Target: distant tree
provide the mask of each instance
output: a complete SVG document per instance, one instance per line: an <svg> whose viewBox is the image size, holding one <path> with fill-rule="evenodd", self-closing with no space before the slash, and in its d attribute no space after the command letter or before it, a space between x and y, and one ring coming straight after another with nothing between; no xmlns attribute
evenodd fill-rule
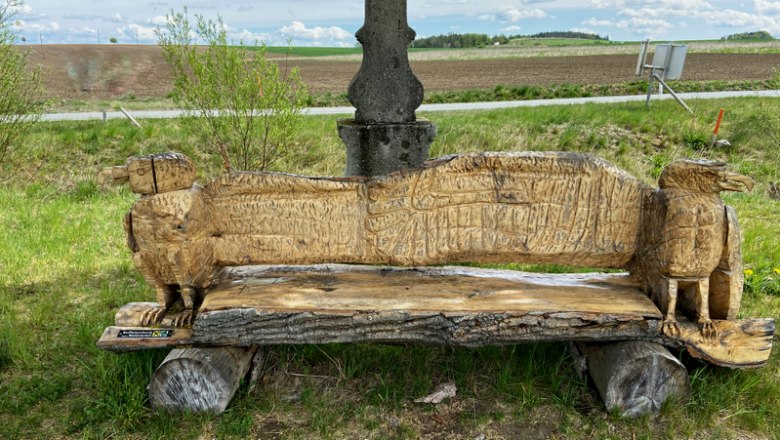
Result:
<svg viewBox="0 0 780 440"><path fill-rule="evenodd" d="M227 172L235 170L264 170L280 159L293 157L298 154L296 140L302 124L302 109L308 97L297 68L282 71L276 62L267 61L265 45L246 47L242 41L237 44L229 40L221 17L216 23L197 14L194 28L190 23L186 8L183 13L172 13L167 17L166 28L157 30L158 42L172 71L174 86L172 96L177 103L190 110L193 117L185 119L201 136L210 153L220 156ZM194 43L199 40L205 43L205 48Z"/></svg>
<svg viewBox="0 0 780 440"><path fill-rule="evenodd" d="M462 34L451 33L453 34L440 35L419 39L412 42L411 47L418 48L474 48L485 47L494 43L498 37L491 37L486 34L476 34L472 33Z"/></svg>
<svg viewBox="0 0 780 440"><path fill-rule="evenodd" d="M734 34L721 38L723 40L750 40L767 41L771 41L775 39L769 32L765 31L756 31L754 32L750 32L738 33Z"/></svg>
<svg viewBox="0 0 780 440"><path fill-rule="evenodd" d="M0 163L10 159L15 150L16 143L39 118L43 108L41 99L42 89L42 77L39 69L29 71L27 67L27 51L21 50L14 46L16 35L11 27L14 22L13 18L17 10L22 6L22 2L17 0L0 0Z"/></svg>
<svg viewBox="0 0 780 440"><path fill-rule="evenodd" d="M556 38L579 39L594 40L609 41L609 36L601 36L597 34L573 31L552 31L550 32L544 32L528 35L516 35L511 38Z"/></svg>
<svg viewBox="0 0 780 440"><path fill-rule="evenodd" d="M118 43L118 39L115 37L111 37L109 40L110 43L114 44Z"/></svg>

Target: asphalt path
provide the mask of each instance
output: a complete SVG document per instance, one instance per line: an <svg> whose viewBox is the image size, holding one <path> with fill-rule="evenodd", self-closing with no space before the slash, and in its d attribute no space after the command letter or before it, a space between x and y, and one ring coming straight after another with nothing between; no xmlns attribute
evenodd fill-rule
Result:
<svg viewBox="0 0 780 440"><path fill-rule="evenodd" d="M523 107L535 107L561 105L571 105L640 102L646 101L646 95L602 97L513 101L440 104L427 104L420 107L418 112L442 112L490 110ZM682 93L677 95L684 101L749 97L780 98L780 90L764 91L711 92L703 93ZM41 121L78 121L112 119L121 119L127 117L121 112L81 112L79 113L59 113L42 115ZM187 113L183 110L157 110L153 111L132 111L128 112L136 119L173 119L182 117ZM355 112L354 107L322 107L304 109L303 113L310 116L327 115L349 115ZM673 99L670 94L653 95L652 101Z"/></svg>

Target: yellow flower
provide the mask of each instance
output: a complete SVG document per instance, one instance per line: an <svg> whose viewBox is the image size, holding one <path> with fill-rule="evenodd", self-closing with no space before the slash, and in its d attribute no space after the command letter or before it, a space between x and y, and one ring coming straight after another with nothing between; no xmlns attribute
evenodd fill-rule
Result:
<svg viewBox="0 0 780 440"><path fill-rule="evenodd" d="M744 272L745 275L749 277L753 275L754 273L754 271L750 269L746 269Z"/></svg>
<svg viewBox="0 0 780 440"><path fill-rule="evenodd" d="M780 268L774 268L774 273L778 275L780 275Z"/></svg>

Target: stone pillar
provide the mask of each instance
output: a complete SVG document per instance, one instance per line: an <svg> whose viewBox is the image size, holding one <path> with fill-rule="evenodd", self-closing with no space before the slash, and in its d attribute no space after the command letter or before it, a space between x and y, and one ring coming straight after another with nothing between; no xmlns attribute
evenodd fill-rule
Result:
<svg viewBox="0 0 780 440"><path fill-rule="evenodd" d="M420 167L428 158L428 149L436 134L436 127L431 122L416 119L415 111L423 101L423 86L411 69L406 48L415 39L415 33L407 24L407 0L366 0L365 24L355 35L363 48L364 55L361 68L349 86L349 100L357 108L355 119L338 121L338 131L347 148L347 160L346 175L363 175L368 176L383 175L403 169Z"/></svg>

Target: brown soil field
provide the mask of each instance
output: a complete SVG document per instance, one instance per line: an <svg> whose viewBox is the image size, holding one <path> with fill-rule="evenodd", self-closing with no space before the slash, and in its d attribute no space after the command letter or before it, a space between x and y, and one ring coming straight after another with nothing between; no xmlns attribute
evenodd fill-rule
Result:
<svg viewBox="0 0 780 440"><path fill-rule="evenodd" d="M170 73L158 46L109 45L49 45L45 46L29 46L31 64L43 67L45 74L46 97L52 99L109 99L132 95L139 98L167 96L171 88ZM583 56L561 56L457 60L447 59L412 61L413 69L428 91L441 91L492 88L499 84L507 86L563 84L610 84L637 80L633 73L636 61L636 55L587 55ZM780 72L780 54L737 54L693 53L688 55L683 79L693 81L716 80L765 80ZM299 66L304 80L313 93L338 93L346 91L349 82L359 68L359 61L336 61L325 58L292 58L286 60L278 56L269 55L280 62Z"/></svg>

